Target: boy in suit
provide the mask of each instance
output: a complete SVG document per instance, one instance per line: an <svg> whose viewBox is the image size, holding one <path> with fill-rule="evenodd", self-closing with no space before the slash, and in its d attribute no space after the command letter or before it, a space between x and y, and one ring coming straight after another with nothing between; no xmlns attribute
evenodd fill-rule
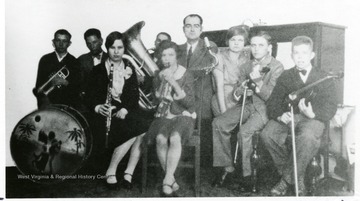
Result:
<svg viewBox="0 0 360 201"><path fill-rule="evenodd" d="M103 40L101 34L101 33L98 29L92 28L87 30L84 34L84 39L88 48L91 51L87 53L82 55L77 59L79 63L81 72L81 92L83 97L87 86L88 78L90 73L94 66L95 66L103 62L108 58L107 53L105 53L102 49Z"/></svg>
<svg viewBox="0 0 360 201"><path fill-rule="evenodd" d="M35 88L33 92L37 99L38 108L43 108L50 104L62 104L71 106L77 108L79 107L79 79L80 75L76 58L68 52L68 48L71 44L71 35L68 31L64 29L59 29L54 34L54 38L52 41L54 49L54 52L47 54L42 57L39 62L36 83ZM49 79L53 75L59 71L65 65L69 72L68 78L64 79L58 76L51 80L50 84L55 87L53 91L47 95L45 95L44 91L39 91L39 88L45 84Z"/></svg>
<svg viewBox="0 0 360 201"><path fill-rule="evenodd" d="M271 190L271 195L285 195L288 189L290 184L294 184L294 168L292 155L285 144L289 142L288 137L291 133L291 114L289 111L289 104L286 100L289 94L301 88L322 78L327 74L318 67L312 66L311 61L315 55L313 51L313 41L308 36L297 36L292 41L292 58L296 66L283 72L279 78L275 87L267 103L267 109L270 120L262 131L261 136L274 161L281 179ZM304 174L308 164L318 151L325 124L324 123L333 117L337 109L336 98L333 94L334 84L332 81L327 81L315 86L313 90L317 95L309 101L303 97L299 97L299 102L293 102L294 112L296 155L297 159L298 191L299 195L305 195Z"/></svg>

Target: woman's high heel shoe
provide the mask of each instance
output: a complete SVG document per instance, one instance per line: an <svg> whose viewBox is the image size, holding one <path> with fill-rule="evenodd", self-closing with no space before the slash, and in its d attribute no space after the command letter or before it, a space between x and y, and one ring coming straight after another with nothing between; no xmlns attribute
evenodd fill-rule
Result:
<svg viewBox="0 0 360 201"><path fill-rule="evenodd" d="M107 175L106 178L106 186L110 189L117 189L118 184L116 180L116 175ZM116 182L108 182L111 181L113 179L115 179Z"/></svg>
<svg viewBox="0 0 360 201"><path fill-rule="evenodd" d="M126 181L124 178L121 180L121 185L120 183L121 188L123 188L127 190L131 190L133 187L133 185L131 181L130 183L127 179ZM125 175L123 176L128 175L132 177L132 174L126 173L123 174Z"/></svg>
<svg viewBox="0 0 360 201"><path fill-rule="evenodd" d="M172 186L168 184L162 184L162 189L161 193L162 197L173 197L174 190L173 192L172 187Z"/></svg>
<svg viewBox="0 0 360 201"><path fill-rule="evenodd" d="M175 180L172 185L171 186L171 187L173 191L174 192L178 191L180 188L180 187Z"/></svg>
<svg viewBox="0 0 360 201"><path fill-rule="evenodd" d="M179 186L176 182L175 180L171 185L167 184L163 184L162 187L162 193L161 193L163 197L178 197L176 193L176 191L178 191L180 187Z"/></svg>

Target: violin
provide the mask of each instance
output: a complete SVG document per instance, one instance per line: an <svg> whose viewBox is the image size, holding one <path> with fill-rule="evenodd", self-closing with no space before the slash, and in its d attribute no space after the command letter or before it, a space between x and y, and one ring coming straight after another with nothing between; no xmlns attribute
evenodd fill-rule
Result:
<svg viewBox="0 0 360 201"><path fill-rule="evenodd" d="M286 97L285 102L294 106L294 105L298 105L299 101L303 98L305 98L305 100L306 106L315 96L316 98L317 93L315 89L314 91L315 86L316 86L325 81L331 79L339 79L343 78L344 74L343 72L340 72L336 74L330 73L326 76L325 77L310 84L291 93Z"/></svg>
<svg viewBox="0 0 360 201"><path fill-rule="evenodd" d="M260 90L257 85L250 77L251 76L247 76L246 83L244 85L245 87L244 92L245 93L239 96L236 95L236 91L234 91L234 96L236 100L239 100L240 105L243 105L245 101L244 100L244 94L247 94L246 95L246 102L248 101L252 102L252 94L255 93L259 93L260 91ZM267 65L265 68L264 66L260 72L263 76L270 71L270 69ZM254 92L252 93L246 93L245 91L248 89Z"/></svg>

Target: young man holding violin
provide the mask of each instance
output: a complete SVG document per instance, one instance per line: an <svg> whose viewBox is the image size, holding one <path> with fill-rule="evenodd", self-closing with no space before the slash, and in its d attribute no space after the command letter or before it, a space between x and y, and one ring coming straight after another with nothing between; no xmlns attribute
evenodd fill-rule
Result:
<svg viewBox="0 0 360 201"><path fill-rule="evenodd" d="M303 94L298 94L295 100L289 102L289 94L298 90L327 76L319 67L312 66L311 61L315 55L313 51L313 42L308 36L297 36L292 41L292 58L296 66L283 72L279 78L275 87L267 103L267 107L268 115L270 120L262 131L261 137L270 153L277 168L279 174L282 176L280 181L271 189L271 194L276 196L285 195L290 185L294 183L294 165L292 152L288 150L289 135L291 134L291 122L292 116L290 110L289 104L293 105L294 117L294 124L297 166L298 190L299 195L305 195L304 174L307 166L310 161L316 154L320 146L320 141L325 127L324 123L333 117L337 109L336 98L333 92L334 84L331 79L314 86Z"/></svg>
<svg viewBox="0 0 360 201"><path fill-rule="evenodd" d="M231 151L231 143L230 141L231 133L240 122L242 107L244 107L243 112L242 124L237 134L238 144L241 148L242 158L242 179L241 190L250 190L249 187L251 176L251 169L250 156L252 152L252 137L255 132L260 130L264 127L268 120L265 102L270 96L278 78L284 69L282 64L269 54L272 48L271 41L271 37L267 32L261 31L252 36L250 42L252 55L255 58L239 66L242 76L238 81L241 85L234 89L234 96L239 97L245 92L245 87L246 80L250 80L255 84L257 89L253 91L247 91L247 94L253 93L251 101L246 101L243 104L239 103L214 119L212 123L213 133L213 157L214 155L213 167L223 167L223 173L215 179L213 186L221 187L228 183L232 176L235 170L234 161Z"/></svg>

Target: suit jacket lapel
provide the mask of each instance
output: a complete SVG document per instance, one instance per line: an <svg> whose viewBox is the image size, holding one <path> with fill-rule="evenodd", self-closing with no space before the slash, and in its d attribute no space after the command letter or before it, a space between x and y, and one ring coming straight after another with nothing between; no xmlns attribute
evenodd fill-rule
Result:
<svg viewBox="0 0 360 201"><path fill-rule="evenodd" d="M178 57L179 59L178 63L183 66L186 67L187 52L186 51L187 44L186 43L184 44L179 46L179 48L180 56Z"/></svg>
<svg viewBox="0 0 360 201"><path fill-rule="evenodd" d="M107 53L103 51L103 53L101 59L101 63L105 62L108 57Z"/></svg>
<svg viewBox="0 0 360 201"><path fill-rule="evenodd" d="M302 88L305 84L302 80L297 70L296 71L296 67L293 67L292 70L292 75L294 82L295 80L295 85L300 86L302 86L299 88Z"/></svg>
<svg viewBox="0 0 360 201"><path fill-rule="evenodd" d="M205 53L206 53L206 50L204 50L205 48L205 44L203 39L199 39L198 45L196 47L190 60L190 65L192 68L197 67L198 67L199 63L202 59L203 58ZM199 66L202 67L206 67L204 66Z"/></svg>
<svg viewBox="0 0 360 201"><path fill-rule="evenodd" d="M86 69L89 71L89 73L94 65L93 64L93 59L90 51L86 56L87 57L86 61L85 59L86 65L84 65L90 69Z"/></svg>
<svg viewBox="0 0 360 201"><path fill-rule="evenodd" d="M317 69L313 66L309 74L308 78L306 82L306 85L310 84L318 80L319 78L319 73Z"/></svg>

